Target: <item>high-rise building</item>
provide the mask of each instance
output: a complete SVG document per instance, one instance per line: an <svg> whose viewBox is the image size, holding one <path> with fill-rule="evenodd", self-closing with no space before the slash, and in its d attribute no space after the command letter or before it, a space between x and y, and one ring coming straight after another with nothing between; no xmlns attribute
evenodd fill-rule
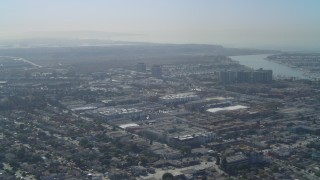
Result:
<svg viewBox="0 0 320 180"><path fill-rule="evenodd" d="M237 83L248 83L252 81L252 72L250 71L240 71L238 72L237 73Z"/></svg>
<svg viewBox="0 0 320 180"><path fill-rule="evenodd" d="M271 83L272 81L272 70L265 70L261 68L257 70L252 73L252 82L257 83Z"/></svg>
<svg viewBox="0 0 320 180"><path fill-rule="evenodd" d="M237 78L236 80L237 76L237 73L233 71L221 71L219 75L220 82L225 83L232 83L236 82Z"/></svg>
<svg viewBox="0 0 320 180"><path fill-rule="evenodd" d="M272 70L265 70L261 68L255 71L237 71L239 72L233 71L221 71L219 75L219 78L220 82L227 84L230 83L271 83L272 81Z"/></svg>
<svg viewBox="0 0 320 180"><path fill-rule="evenodd" d="M141 62L137 64L137 71L140 72L146 72L146 64Z"/></svg>
<svg viewBox="0 0 320 180"><path fill-rule="evenodd" d="M151 71L153 76L158 78L162 77L162 69L160 65L154 65L153 67L152 65Z"/></svg>

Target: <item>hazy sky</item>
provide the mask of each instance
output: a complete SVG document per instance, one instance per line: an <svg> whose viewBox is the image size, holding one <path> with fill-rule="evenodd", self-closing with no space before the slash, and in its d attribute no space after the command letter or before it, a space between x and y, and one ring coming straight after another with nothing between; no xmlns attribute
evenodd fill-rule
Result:
<svg viewBox="0 0 320 180"><path fill-rule="evenodd" d="M285 46L292 47L320 47L320 0L0 0L0 38L13 37L25 32L72 31L102 31L135 35L136 36L124 36L117 39L155 42L182 43L199 43L220 44L241 47L281 47Z"/></svg>

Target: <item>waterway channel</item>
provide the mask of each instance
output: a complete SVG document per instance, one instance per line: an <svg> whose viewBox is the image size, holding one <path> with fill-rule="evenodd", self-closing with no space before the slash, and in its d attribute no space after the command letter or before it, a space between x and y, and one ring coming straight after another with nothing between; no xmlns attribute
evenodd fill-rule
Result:
<svg viewBox="0 0 320 180"><path fill-rule="evenodd" d="M273 70L273 77L276 79L290 78L303 79L309 79L311 78L302 71L301 70L292 68L282 64L279 64L268 60L265 58L269 56L272 54L264 54L262 55L255 55L235 56L230 56L233 60L238 61L240 64L256 70L257 69L262 68L268 70Z"/></svg>

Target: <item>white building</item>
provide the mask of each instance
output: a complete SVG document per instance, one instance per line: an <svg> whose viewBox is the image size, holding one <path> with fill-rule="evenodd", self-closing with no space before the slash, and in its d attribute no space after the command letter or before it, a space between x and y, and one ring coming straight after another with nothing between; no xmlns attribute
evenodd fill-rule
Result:
<svg viewBox="0 0 320 180"><path fill-rule="evenodd" d="M159 98L160 102L163 103L175 103L186 102L190 101L199 100L200 98L200 97L192 92L187 92L189 93L184 93L172 94L166 95Z"/></svg>

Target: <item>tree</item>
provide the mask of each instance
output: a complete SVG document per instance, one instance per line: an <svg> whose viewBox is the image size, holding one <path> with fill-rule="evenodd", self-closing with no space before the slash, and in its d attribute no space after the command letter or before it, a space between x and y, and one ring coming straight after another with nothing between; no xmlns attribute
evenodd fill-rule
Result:
<svg viewBox="0 0 320 180"><path fill-rule="evenodd" d="M227 167L227 161L225 157L224 157L221 162L221 167L222 169L226 169Z"/></svg>
<svg viewBox="0 0 320 180"><path fill-rule="evenodd" d="M142 166L146 166L148 162L148 158L144 156L141 156L140 161L140 163Z"/></svg>
<svg viewBox="0 0 320 180"><path fill-rule="evenodd" d="M279 168L275 165L274 164L271 168L271 171L274 173L278 173L279 172Z"/></svg>
<svg viewBox="0 0 320 180"><path fill-rule="evenodd" d="M171 173L167 172L163 174L162 179L163 180L173 180L174 178L174 177Z"/></svg>
<svg viewBox="0 0 320 180"><path fill-rule="evenodd" d="M21 160L25 159L26 157L26 152L25 148L22 148L18 150L16 154L18 159Z"/></svg>
<svg viewBox="0 0 320 180"><path fill-rule="evenodd" d="M79 141L79 145L85 148L87 148L91 149L95 146L93 144L89 142L86 138L84 138Z"/></svg>
<svg viewBox="0 0 320 180"><path fill-rule="evenodd" d="M217 156L216 161L216 165L220 165L220 158L221 157Z"/></svg>
<svg viewBox="0 0 320 180"><path fill-rule="evenodd" d="M184 146L180 149L182 154L187 155L191 154L191 152L192 148L189 146Z"/></svg>
<svg viewBox="0 0 320 180"><path fill-rule="evenodd" d="M25 124L20 124L19 126L20 130L23 130L25 126L23 125Z"/></svg>

